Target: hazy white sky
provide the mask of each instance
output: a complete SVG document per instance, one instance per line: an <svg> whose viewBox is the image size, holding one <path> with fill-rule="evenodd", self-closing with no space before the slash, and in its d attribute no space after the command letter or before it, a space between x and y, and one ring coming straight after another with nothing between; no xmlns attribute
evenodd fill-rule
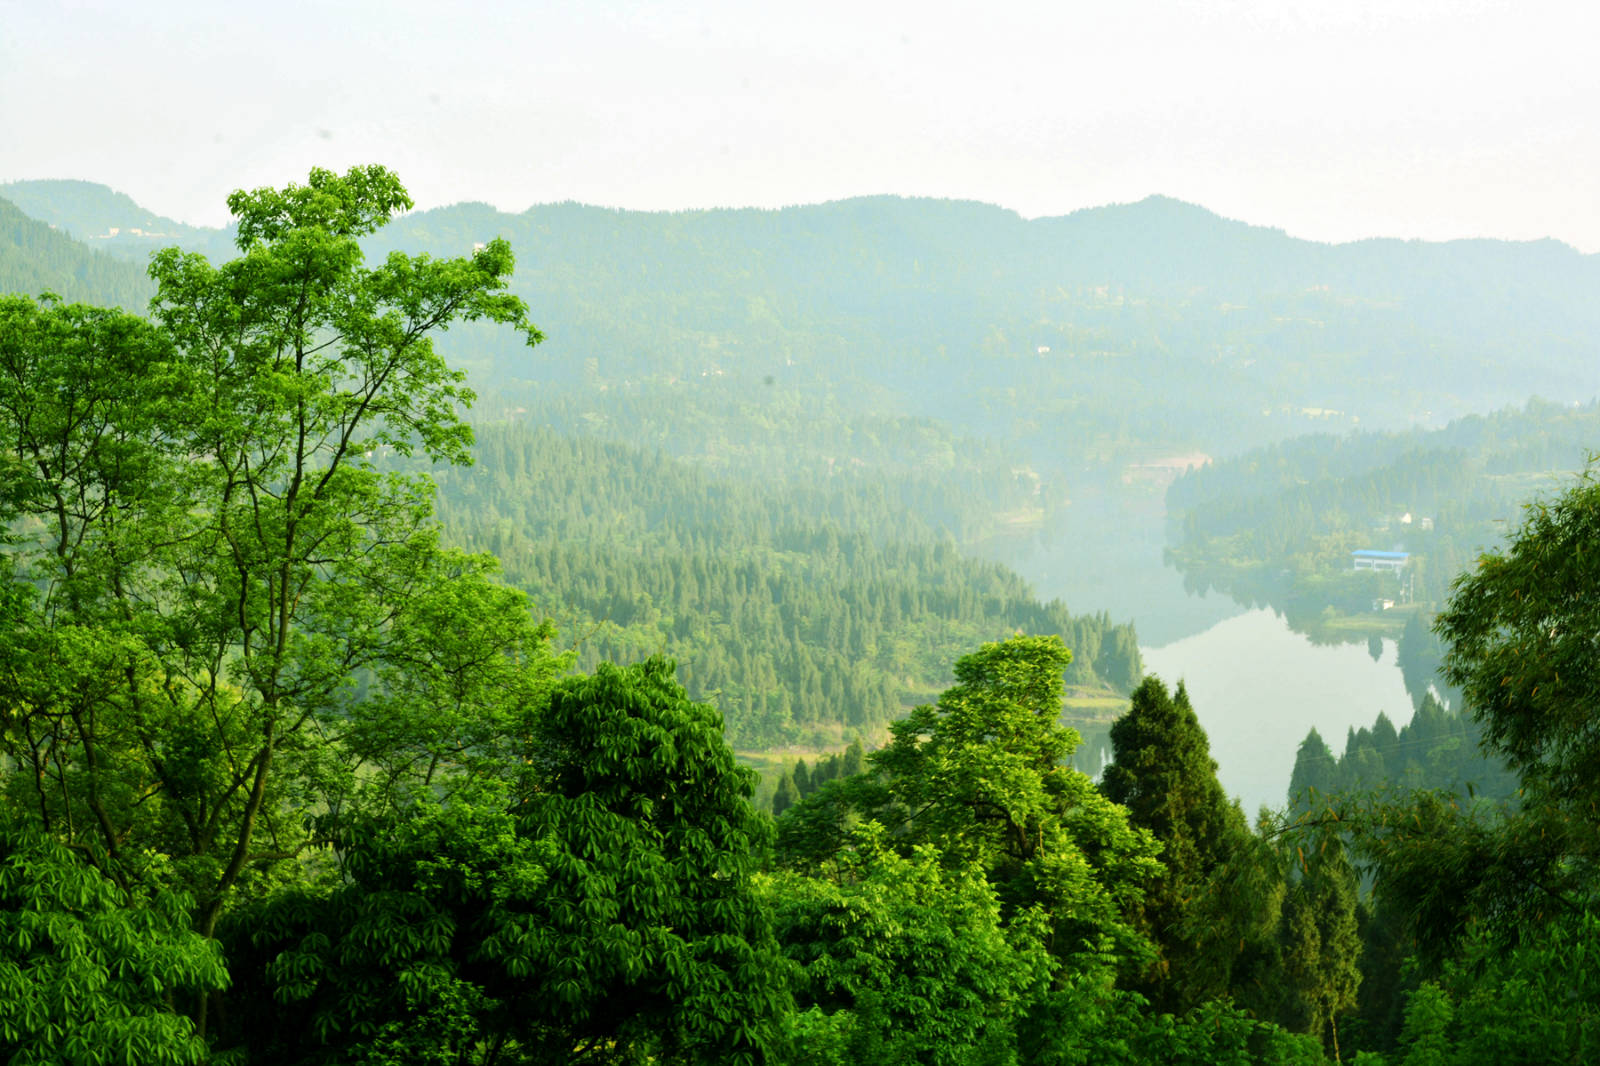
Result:
<svg viewBox="0 0 1600 1066"><path fill-rule="evenodd" d="M492 0L286 0L237 6L224 0L0 0L0 181L58 176L98 180L182 221L219 225L230 189L302 179L309 168L381 161L401 174L421 207L474 198L510 211L562 199L646 209L799 203L881 192L985 200L1037 217L1164 192L1234 217L1326 241L1372 236L1558 238L1589 252L1600 247L1600 4L1538 0L1219 0L955 4L864 0L503 3Z"/></svg>

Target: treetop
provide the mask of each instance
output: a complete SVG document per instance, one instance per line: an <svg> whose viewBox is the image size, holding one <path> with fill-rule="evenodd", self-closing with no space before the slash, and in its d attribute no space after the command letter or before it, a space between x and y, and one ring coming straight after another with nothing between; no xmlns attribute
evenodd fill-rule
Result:
<svg viewBox="0 0 1600 1066"><path fill-rule="evenodd" d="M226 201L238 224L237 245L245 254L261 242L273 243L294 230L315 229L344 239L368 235L385 225L394 215L414 207L411 198L397 176L380 165L355 166L341 176L323 168L313 168L305 185L290 184L278 190L270 187L234 191Z"/></svg>

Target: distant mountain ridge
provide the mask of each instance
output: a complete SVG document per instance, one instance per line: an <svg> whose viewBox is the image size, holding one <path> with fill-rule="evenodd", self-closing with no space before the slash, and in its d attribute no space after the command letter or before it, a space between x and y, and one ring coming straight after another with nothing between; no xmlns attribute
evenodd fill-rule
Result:
<svg viewBox="0 0 1600 1066"><path fill-rule="evenodd" d="M34 297L50 291L65 300L117 305L141 312L155 288L138 265L90 249L71 237L28 215L6 199L0 199L0 293L19 293Z"/></svg>
<svg viewBox="0 0 1600 1066"><path fill-rule="evenodd" d="M80 239L91 239L111 235L112 230L131 231L136 229L145 235L172 239L198 235L205 230L156 214L141 206L127 195L100 184L79 180L27 180L0 184L0 196L9 200L29 215L63 230Z"/></svg>
<svg viewBox="0 0 1600 1066"><path fill-rule="evenodd" d="M533 219L552 212L586 211L629 219L696 220L714 228L720 220L812 216L855 226L879 236L914 235L935 216L941 224L956 223L938 244L963 246L1005 230L1034 229L1047 245L1061 239L1079 243L1088 262L1109 265L1132 258L1214 268L1218 252L1243 263L1246 255L1269 258L1280 248L1343 250L1350 261L1361 264L1372 249L1448 249L1464 255L1476 248L1492 259L1498 250L1519 249L1536 260L1570 263L1574 259L1600 263L1600 253L1586 255L1557 239L1521 240L1474 238L1439 241L1378 237L1333 244L1288 236L1283 229L1226 218L1203 206L1156 193L1139 200L1083 208L1068 214L1025 220L1013 210L979 201L874 195L779 208L722 208L652 211L599 207L572 201L537 204L518 214L503 212L482 201L468 201L415 212L405 217L412 221L435 215ZM45 179L0 183L0 194L26 213L85 241L137 236L211 242L231 235L231 228L193 226L155 213L106 185L75 179ZM1094 254L1113 244L1124 252L1113 261ZM803 226L777 226L777 232L804 233Z"/></svg>
<svg viewBox="0 0 1600 1066"><path fill-rule="evenodd" d="M371 239L368 250L459 255L498 235L510 240L520 263L514 286L551 340L533 356L502 337L468 327L452 333L447 346L482 388L551 387L615 390L706 388L718 380L840 393L881 410L946 419L967 432L1008 440L1036 457L1081 456L1092 462L1133 449L1191 448L1227 451L1313 429L1434 423L1542 395L1570 403L1600 395L1600 259L1556 242L1370 240L1336 245L1306 241L1162 196L1032 221L987 203L876 196L791 208L637 212L558 202L510 215L478 202L408 213ZM86 183L25 182L33 207L70 232L164 220L139 213L130 199ZM193 228L176 242L218 258L232 254L228 231ZM140 263L159 242L124 233L90 243Z"/></svg>

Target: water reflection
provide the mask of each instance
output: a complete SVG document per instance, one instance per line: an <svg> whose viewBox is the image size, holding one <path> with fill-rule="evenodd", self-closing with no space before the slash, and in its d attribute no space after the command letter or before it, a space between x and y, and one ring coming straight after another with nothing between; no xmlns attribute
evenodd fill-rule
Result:
<svg viewBox="0 0 1600 1066"><path fill-rule="evenodd" d="M1261 804L1282 807L1298 744L1314 726L1337 754L1349 729L1370 726L1380 711L1387 713L1397 728L1410 721L1413 708L1398 667L1396 642L1384 639L1376 661L1367 643L1318 645L1291 630L1283 617L1270 609L1256 609L1218 623L1202 633L1143 651L1146 670L1171 684L1184 680L1194 708L1208 734L1224 788L1241 799L1251 817Z"/></svg>
<svg viewBox="0 0 1600 1066"><path fill-rule="evenodd" d="M975 548L982 555L1003 563L1027 579L1041 600L1061 599L1076 613L1108 613L1114 621L1135 621L1141 642L1160 646L1206 630L1218 622L1247 610L1223 594L1190 595L1180 572L1164 565L1164 500L1151 490L1140 493L1089 489L1041 529L995 537Z"/></svg>
<svg viewBox="0 0 1600 1066"><path fill-rule="evenodd" d="M1062 599L1074 612L1108 612L1115 621L1133 620L1142 643L1146 669L1172 684L1184 680L1218 762L1224 788L1241 799L1252 820L1259 805L1282 806L1298 745L1314 726L1337 754L1350 727L1370 726L1380 710L1398 727L1411 719L1412 705L1405 689L1394 640L1319 645L1291 630L1283 617L1269 608L1247 608L1219 592L1200 597L1187 592L1183 575L1163 563L1165 505L1159 494L1089 490L1053 519L1048 529L992 539L979 550L1027 577L1041 599ZM1087 772L1095 772L1109 752L1108 726L1084 728L1084 743L1074 762Z"/></svg>

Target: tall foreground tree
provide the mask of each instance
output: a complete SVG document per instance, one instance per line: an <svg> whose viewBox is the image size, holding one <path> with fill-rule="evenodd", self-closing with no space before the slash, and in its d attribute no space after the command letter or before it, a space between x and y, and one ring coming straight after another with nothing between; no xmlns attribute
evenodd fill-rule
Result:
<svg viewBox="0 0 1600 1066"><path fill-rule="evenodd" d="M1600 848L1594 784L1600 774L1600 656L1596 656L1595 635L1600 629L1600 487L1593 464L1565 493L1527 506L1525 520L1502 550L1481 555L1476 569L1458 579L1451 599L1434 626L1447 645L1441 673L1464 693L1468 711L1482 728L1482 746L1505 759L1523 786L1515 800L1497 809L1482 802L1464 805L1445 795L1419 797L1403 820L1384 820L1365 843L1376 868L1376 891L1382 903L1403 913L1433 971L1474 929L1489 931L1503 947L1515 944L1543 922L1572 919L1592 908Z"/></svg>
<svg viewBox="0 0 1600 1066"><path fill-rule="evenodd" d="M1450 644L1441 668L1446 680L1462 688L1470 710L1483 722L1485 743L1502 753L1528 786L1558 804L1588 804L1600 774L1600 724L1594 712L1600 697L1600 655L1596 655L1595 638L1600 626L1600 482L1592 465L1573 488L1551 501L1530 504L1524 522L1504 551L1481 555L1477 569L1457 580L1450 603L1434 622L1437 632Z"/></svg>
<svg viewBox="0 0 1600 1066"><path fill-rule="evenodd" d="M227 900L300 852L313 832L307 810L346 811L362 791L396 794L484 745L538 689L537 683L492 684L547 661L541 632L521 600L493 586L490 562L445 551L437 544L427 480L382 473L373 462L386 452L464 463L472 435L456 412L472 395L432 348L431 334L455 322L486 318L540 339L521 302L504 291L513 263L509 246L497 239L465 259L393 256L368 268L357 242L411 203L398 179L378 166L338 175L316 169L305 185L232 194L240 257L220 266L170 249L154 256L152 318L20 298L0 300L0 518L12 533L2 606L11 624L0 640L5 800L125 887L144 880L175 882L196 898L195 927L209 936ZM382 775L357 772L362 761L385 766Z"/></svg>
<svg viewBox="0 0 1600 1066"><path fill-rule="evenodd" d="M786 952L805 967L799 997L815 1016L805 1020L799 1041L818 1062L827 1037L842 1041L835 1061L1004 1062L1017 1055L1038 1062L1106 1061L1075 1057L1116 1041L1114 974L1121 959L1149 956L1148 942L1126 917L1161 868L1155 841L1066 761L1079 737L1061 724L1063 672L1071 656L1059 637L1019 636L984 646L955 663L956 684L891 727L891 743L867 757L868 773L827 783L779 819L778 855L793 873L772 882L791 897L774 905ZM918 1050L893 1059L892 1048ZM891 845L899 858L876 854Z"/></svg>
<svg viewBox="0 0 1600 1066"><path fill-rule="evenodd" d="M1136 913L1160 955L1136 983L1157 1008L1179 1014L1208 999L1221 996L1250 975L1234 973L1236 963L1272 931L1280 888L1260 854L1242 811L1228 799L1218 779L1208 740L1181 684L1171 693L1159 678L1147 677L1134 692L1128 712L1113 724L1110 735L1114 756L1103 775L1101 788L1108 799L1127 808L1130 824L1150 831L1161 844L1164 873L1150 885Z"/></svg>
<svg viewBox="0 0 1600 1066"><path fill-rule="evenodd" d="M1126 812L1103 797L1088 778L1066 763L1079 735L1061 724L1063 672L1072 655L1058 637L1020 636L985 646L955 663L956 682L932 705L921 707L891 726L892 742L869 757L893 803L877 814L906 844L923 843L937 847L949 864L981 870L999 898L1007 918L1029 907L1040 907L1048 925L1047 947L1073 967L1108 954L1147 951L1146 940L1125 921L1125 910L1141 900L1147 883L1162 870L1150 834L1129 824Z"/></svg>
<svg viewBox="0 0 1600 1066"><path fill-rule="evenodd" d="M1355 1009L1360 977L1358 962L1361 947L1357 914L1357 878L1337 837L1326 837L1315 847L1301 846L1283 905L1282 920L1278 930L1280 954L1278 1014L1280 1024L1294 1031L1305 1032L1325 1042L1337 1061L1341 1056L1339 1045L1339 1019Z"/></svg>
<svg viewBox="0 0 1600 1066"><path fill-rule="evenodd" d="M365 819L341 840L342 879L280 894L231 918L227 928L242 983L231 1036L263 1061L301 1066L350 1062L463 1063L756 1063L767 1061L789 1003L788 975L752 886L752 874L770 827L750 804L754 774L736 764L715 709L689 700L667 660L656 658L623 669L602 663L594 675L559 681L547 706L530 715L517 783L489 782L464 788L442 804L425 795L407 809Z"/></svg>

